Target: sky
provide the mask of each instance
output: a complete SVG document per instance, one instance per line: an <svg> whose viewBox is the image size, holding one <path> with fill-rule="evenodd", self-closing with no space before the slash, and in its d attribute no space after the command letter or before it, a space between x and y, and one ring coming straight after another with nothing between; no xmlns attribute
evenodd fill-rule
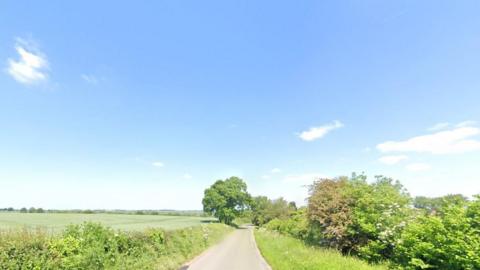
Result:
<svg viewBox="0 0 480 270"><path fill-rule="evenodd" d="M61 209L84 208L107 209L200 209L204 190L216 180L236 176L244 178L251 194L285 198L305 205L308 185L318 178L364 173L373 181L376 174L399 179L412 195L439 196L453 193L480 194L480 22L478 1L164 1L58 1L2 1L0 12L0 207L37 207Z"/></svg>

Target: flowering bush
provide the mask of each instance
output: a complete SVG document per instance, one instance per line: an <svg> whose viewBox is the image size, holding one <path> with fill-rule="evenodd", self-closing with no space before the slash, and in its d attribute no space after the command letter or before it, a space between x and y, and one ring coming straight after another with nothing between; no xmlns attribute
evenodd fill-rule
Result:
<svg viewBox="0 0 480 270"><path fill-rule="evenodd" d="M461 205L455 204L447 205L442 209L440 214L434 215L424 215L420 216L408 224L396 241L395 255L393 261L398 268L410 270L411 269L434 269L467 270L480 269L480 233L478 225L480 214L479 200Z"/></svg>

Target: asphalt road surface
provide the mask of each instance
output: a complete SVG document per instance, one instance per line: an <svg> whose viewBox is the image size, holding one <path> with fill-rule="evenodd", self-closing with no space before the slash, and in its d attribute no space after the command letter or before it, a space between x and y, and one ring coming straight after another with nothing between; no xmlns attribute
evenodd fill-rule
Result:
<svg viewBox="0 0 480 270"><path fill-rule="evenodd" d="M181 268L183 270L263 270L272 270L263 258L257 248L253 234L253 229L250 227L245 227L235 231L219 244L209 249L190 263Z"/></svg>

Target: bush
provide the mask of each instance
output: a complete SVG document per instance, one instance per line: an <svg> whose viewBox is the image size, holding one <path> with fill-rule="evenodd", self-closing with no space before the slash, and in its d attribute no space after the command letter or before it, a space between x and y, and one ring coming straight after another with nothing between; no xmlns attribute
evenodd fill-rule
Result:
<svg viewBox="0 0 480 270"><path fill-rule="evenodd" d="M399 183L389 178L377 176L375 182L367 183L365 175L354 175L350 178L324 179L316 181L310 188L307 211L299 210L286 219L274 219L264 226L264 228L301 239L308 244L338 249L345 254L352 254L371 262L390 261L393 268L411 270L415 269L464 270L480 269L480 195L471 201L461 195L455 194L436 198L418 197L412 202L410 196Z"/></svg>
<svg viewBox="0 0 480 270"><path fill-rule="evenodd" d="M395 255L393 259L395 264L403 269L435 269L464 270L480 269L480 237L478 224L480 212L478 207L480 204L478 199L470 204L465 203L464 205L454 204L443 207L441 213L437 215L422 215L406 226L405 230L401 234L399 238L396 242Z"/></svg>
<svg viewBox="0 0 480 270"><path fill-rule="evenodd" d="M313 232L309 234L314 238L318 245L339 249L344 253L355 254L371 262L376 262L390 258L394 247L392 243L405 224L405 222L411 214L410 203L410 198L401 185L389 178L377 176L375 182L371 184L367 183L364 175L354 175L350 178L343 177L336 179L323 179L315 182L311 187L307 214L310 225Z"/></svg>
<svg viewBox="0 0 480 270"><path fill-rule="evenodd" d="M71 225L60 235L48 235L41 232L24 231L12 232L3 232L0 238L0 263L1 269L146 269L177 269L180 265L223 237L231 228L221 224L211 224L167 232L160 229L150 229L143 232L135 232L115 231L110 228L94 223L86 223L79 225Z"/></svg>
<svg viewBox="0 0 480 270"><path fill-rule="evenodd" d="M264 226L265 228L295 237L296 238L308 241L310 240L310 232L306 215L306 209L300 209L293 213L289 219L279 219L277 218L272 220Z"/></svg>
<svg viewBox="0 0 480 270"><path fill-rule="evenodd" d="M297 210L294 202L289 202L281 197L275 200L271 200L264 196L257 196L252 199L251 206L251 211L252 223L258 226L261 226L265 224L274 219L288 219L291 213Z"/></svg>

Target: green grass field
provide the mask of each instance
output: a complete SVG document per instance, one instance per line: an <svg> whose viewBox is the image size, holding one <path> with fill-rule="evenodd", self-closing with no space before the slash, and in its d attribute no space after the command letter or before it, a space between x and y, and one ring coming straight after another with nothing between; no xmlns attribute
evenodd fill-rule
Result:
<svg viewBox="0 0 480 270"><path fill-rule="evenodd" d="M68 213L36 213L0 212L0 230L16 229L25 227L30 229L34 229L38 228L53 232L62 230L66 226L70 224L76 224L88 221L97 222L115 229L128 230L143 230L147 228L161 228L166 230L170 230L188 227L210 222L216 219L205 217L179 216L145 215L115 214L90 214Z"/></svg>
<svg viewBox="0 0 480 270"><path fill-rule="evenodd" d="M359 270L387 270L386 266L372 266L356 258L343 256L337 251L310 247L305 245L302 241L276 233L264 230L256 230L255 233L256 242L263 256L271 266L273 270L288 270L292 269L301 270L348 270L352 269Z"/></svg>

